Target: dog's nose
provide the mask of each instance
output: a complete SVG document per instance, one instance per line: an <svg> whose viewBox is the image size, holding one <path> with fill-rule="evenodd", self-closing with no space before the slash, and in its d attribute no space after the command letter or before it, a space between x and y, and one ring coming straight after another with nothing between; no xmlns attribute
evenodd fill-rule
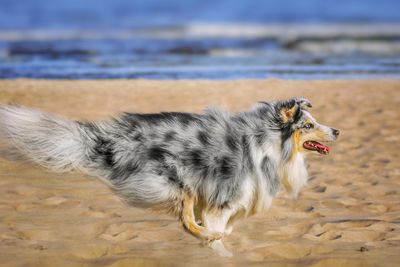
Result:
<svg viewBox="0 0 400 267"><path fill-rule="evenodd" d="M332 132L335 137L338 137L340 133L340 130L332 128Z"/></svg>

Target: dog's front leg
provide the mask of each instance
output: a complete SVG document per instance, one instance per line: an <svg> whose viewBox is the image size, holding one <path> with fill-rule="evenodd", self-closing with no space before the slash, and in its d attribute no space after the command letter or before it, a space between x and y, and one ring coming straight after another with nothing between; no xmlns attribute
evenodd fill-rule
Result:
<svg viewBox="0 0 400 267"><path fill-rule="evenodd" d="M202 216L202 220L205 226L210 230L216 232L225 233L228 222L234 211L230 209L221 209L223 210L203 211ZM221 239L209 243L208 245L220 255L226 257L231 257L234 255L230 251L226 249Z"/></svg>
<svg viewBox="0 0 400 267"><path fill-rule="evenodd" d="M223 232L215 231L206 227L198 225L196 222L194 213L195 197L188 193L184 193L184 198L182 204L182 210L180 218L182 222L184 227L192 234L198 238L203 240L209 243L213 241L221 239L223 235Z"/></svg>

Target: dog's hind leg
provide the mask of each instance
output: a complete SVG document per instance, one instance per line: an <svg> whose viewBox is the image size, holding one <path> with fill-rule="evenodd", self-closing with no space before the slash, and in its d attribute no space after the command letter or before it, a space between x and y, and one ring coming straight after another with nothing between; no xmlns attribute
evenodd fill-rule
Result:
<svg viewBox="0 0 400 267"><path fill-rule="evenodd" d="M234 212L232 209L225 209L214 211L216 210L210 211L204 211L202 215L202 220L206 228L212 231L218 232L225 233L228 222ZM226 257L231 257L234 255L230 251L226 249L221 239L209 243L209 246L214 250L220 255Z"/></svg>
<svg viewBox="0 0 400 267"><path fill-rule="evenodd" d="M192 234L196 237L205 241L210 242L221 239L223 235L223 232L213 231L197 224L195 219L194 210L195 202L195 197L188 193L185 193L182 204L182 209L180 218L185 228Z"/></svg>

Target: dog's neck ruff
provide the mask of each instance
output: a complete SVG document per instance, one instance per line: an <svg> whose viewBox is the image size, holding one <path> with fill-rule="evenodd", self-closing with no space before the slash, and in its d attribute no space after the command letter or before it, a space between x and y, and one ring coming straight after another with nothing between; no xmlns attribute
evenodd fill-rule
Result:
<svg viewBox="0 0 400 267"><path fill-rule="evenodd" d="M306 163L305 158L303 153L295 153L290 160L282 165L281 170L281 180L284 187L289 194L292 198L296 198L303 187L307 184L308 178L308 173L306 167Z"/></svg>

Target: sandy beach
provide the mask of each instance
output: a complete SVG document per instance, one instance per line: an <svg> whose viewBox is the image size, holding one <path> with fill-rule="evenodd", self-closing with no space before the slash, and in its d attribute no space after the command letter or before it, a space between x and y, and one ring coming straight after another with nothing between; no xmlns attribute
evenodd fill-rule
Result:
<svg viewBox="0 0 400 267"><path fill-rule="evenodd" d="M309 156L310 181L297 200L288 199L283 192L276 198L270 211L239 222L231 235L225 238L225 245L236 254L233 258L221 258L210 249L202 246L198 240L183 231L176 219L128 206L99 181L79 173L55 174L35 165L14 161L3 147L0 153L0 266L205 266L303 266L400 266L400 81L284 81L280 80L250 81L162 81L128 80L70 81L21 79L13 81L0 81L0 104L15 103L56 113L72 119L105 119L122 111L143 112L174 111L201 112L206 106L219 106L233 112L248 109L255 101L281 99L302 95L310 99L313 104L312 114L322 123L341 129L342 135L329 156Z"/></svg>

